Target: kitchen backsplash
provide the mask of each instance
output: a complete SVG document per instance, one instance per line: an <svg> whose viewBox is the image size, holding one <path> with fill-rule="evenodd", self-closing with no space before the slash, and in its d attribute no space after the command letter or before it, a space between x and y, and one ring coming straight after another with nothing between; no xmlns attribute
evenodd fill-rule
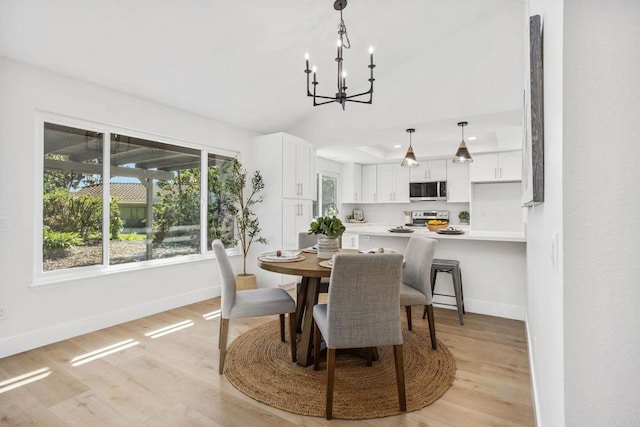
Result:
<svg viewBox="0 0 640 427"><path fill-rule="evenodd" d="M447 203L443 201L427 201L422 202L383 204L343 204L338 215L343 219L352 213L353 209L359 209L363 211L365 221L372 223L376 223L388 225L399 225L404 224L404 211L446 210L450 212L450 223L454 225L459 224L458 213L462 211L469 211L469 203Z"/></svg>

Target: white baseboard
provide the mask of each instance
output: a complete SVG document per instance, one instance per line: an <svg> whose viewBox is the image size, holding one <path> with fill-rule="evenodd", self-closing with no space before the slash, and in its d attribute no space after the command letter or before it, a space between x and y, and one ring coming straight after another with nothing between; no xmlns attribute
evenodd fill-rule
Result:
<svg viewBox="0 0 640 427"><path fill-rule="evenodd" d="M465 298L464 301L465 311L471 313L483 314L488 315L517 320L525 320L525 311L524 307L517 306L486 301L482 300L470 299ZM443 299L442 297L436 296L433 303L435 307L451 309L457 309L453 306L437 304L439 300L448 303L455 303L455 299L446 297Z"/></svg>
<svg viewBox="0 0 640 427"><path fill-rule="evenodd" d="M525 311L525 324L527 340L527 344L529 361L530 377L531 383L535 425L539 425L539 416L540 412L538 395L538 391L535 372L535 367L533 359L533 353L534 349L532 349L531 344L533 342L529 327L528 321L528 317Z"/></svg>
<svg viewBox="0 0 640 427"><path fill-rule="evenodd" d="M84 334L158 313L219 296L221 291L219 287L211 287L173 296L119 309L61 323L19 335L4 338L0 340L0 358L5 357Z"/></svg>

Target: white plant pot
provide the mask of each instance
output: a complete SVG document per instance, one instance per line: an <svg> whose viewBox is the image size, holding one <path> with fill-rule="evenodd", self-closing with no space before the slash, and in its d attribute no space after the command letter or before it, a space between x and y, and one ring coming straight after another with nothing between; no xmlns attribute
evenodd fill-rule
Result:
<svg viewBox="0 0 640 427"><path fill-rule="evenodd" d="M337 237L319 236L317 246L317 255L318 259L331 259L334 255L338 253L339 247L339 241Z"/></svg>

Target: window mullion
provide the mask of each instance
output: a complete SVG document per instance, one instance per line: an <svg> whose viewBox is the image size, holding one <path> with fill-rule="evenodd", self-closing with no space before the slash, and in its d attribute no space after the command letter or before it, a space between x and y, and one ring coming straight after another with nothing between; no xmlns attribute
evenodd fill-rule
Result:
<svg viewBox="0 0 640 427"><path fill-rule="evenodd" d="M110 261L109 253L110 239L110 204L111 199L110 188L111 172L110 167L111 161L110 157L111 149L111 133L109 131L102 133L103 141L102 145L103 149L103 160L102 183L103 196L102 211L102 243L103 265L108 268Z"/></svg>
<svg viewBox="0 0 640 427"><path fill-rule="evenodd" d="M208 210L207 212L208 205L207 201L208 193L208 152L201 150L201 162L200 167L201 171L200 176L200 241L200 254L206 254L208 249Z"/></svg>

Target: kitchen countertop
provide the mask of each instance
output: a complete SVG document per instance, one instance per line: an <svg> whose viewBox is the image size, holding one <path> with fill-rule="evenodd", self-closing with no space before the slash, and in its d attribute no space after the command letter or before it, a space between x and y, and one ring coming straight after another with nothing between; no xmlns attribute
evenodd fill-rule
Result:
<svg viewBox="0 0 640 427"><path fill-rule="evenodd" d="M464 234L456 235L447 235L429 231L426 227L412 227L413 233L404 233L390 232L389 229L397 227L399 225L388 225L369 223L360 224L348 223L344 225L346 226L346 233L365 235L399 237L423 236L437 239L456 240L500 241L509 242L526 242L525 232L476 231L473 231L463 226L458 226L454 225L453 227L465 230Z"/></svg>

